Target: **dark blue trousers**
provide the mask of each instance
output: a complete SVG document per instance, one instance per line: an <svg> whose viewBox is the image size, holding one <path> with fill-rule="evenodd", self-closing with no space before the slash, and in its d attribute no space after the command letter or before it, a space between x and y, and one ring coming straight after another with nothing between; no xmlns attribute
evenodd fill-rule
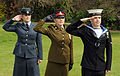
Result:
<svg viewBox="0 0 120 76"><path fill-rule="evenodd" d="M86 68L82 67L82 76L105 76L105 71L104 70L100 71L102 70L98 71L93 70Z"/></svg>

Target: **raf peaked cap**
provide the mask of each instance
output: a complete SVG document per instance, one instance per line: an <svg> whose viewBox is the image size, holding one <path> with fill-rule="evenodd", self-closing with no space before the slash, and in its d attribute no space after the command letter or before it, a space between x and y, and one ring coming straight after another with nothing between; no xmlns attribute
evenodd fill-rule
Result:
<svg viewBox="0 0 120 76"><path fill-rule="evenodd" d="M26 15L30 15L34 12L30 10L32 9L31 8L22 8L20 12L22 14Z"/></svg>
<svg viewBox="0 0 120 76"><path fill-rule="evenodd" d="M103 10L104 9L89 9L91 10L87 10L90 16L92 16L101 15Z"/></svg>

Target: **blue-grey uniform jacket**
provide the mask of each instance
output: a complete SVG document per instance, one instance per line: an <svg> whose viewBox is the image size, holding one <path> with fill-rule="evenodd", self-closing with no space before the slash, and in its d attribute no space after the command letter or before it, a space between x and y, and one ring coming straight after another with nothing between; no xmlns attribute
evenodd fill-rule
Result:
<svg viewBox="0 0 120 76"><path fill-rule="evenodd" d="M14 49L13 54L17 55L16 56L28 58L39 57L37 58L42 60L43 58L42 43L42 41L41 34L34 31L33 28L33 27L36 25L31 22L30 27L29 25L29 30L23 22L22 24L20 23L19 22L14 25L13 26L14 21L12 19L5 23L4 27L3 25L3 28L5 31L14 32L17 34L18 38Z"/></svg>

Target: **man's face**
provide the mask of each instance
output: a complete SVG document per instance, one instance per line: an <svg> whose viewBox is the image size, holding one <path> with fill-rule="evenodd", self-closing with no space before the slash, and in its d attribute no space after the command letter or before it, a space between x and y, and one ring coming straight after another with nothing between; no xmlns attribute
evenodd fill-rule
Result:
<svg viewBox="0 0 120 76"><path fill-rule="evenodd" d="M101 22L101 16L92 16L90 22L91 20L92 25L96 26L100 26Z"/></svg>
<svg viewBox="0 0 120 76"><path fill-rule="evenodd" d="M62 26L64 24L65 20L65 18L61 17L59 18L55 18L54 21L57 25Z"/></svg>
<svg viewBox="0 0 120 76"><path fill-rule="evenodd" d="M27 22L31 21L31 15L22 15L22 18L24 22L29 23Z"/></svg>

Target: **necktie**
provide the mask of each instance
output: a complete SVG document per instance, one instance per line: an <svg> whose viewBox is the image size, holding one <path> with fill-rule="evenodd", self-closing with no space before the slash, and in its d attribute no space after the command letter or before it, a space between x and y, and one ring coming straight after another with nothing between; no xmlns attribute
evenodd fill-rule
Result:
<svg viewBox="0 0 120 76"><path fill-rule="evenodd" d="M27 23L26 25L27 29L29 29L29 25Z"/></svg>

